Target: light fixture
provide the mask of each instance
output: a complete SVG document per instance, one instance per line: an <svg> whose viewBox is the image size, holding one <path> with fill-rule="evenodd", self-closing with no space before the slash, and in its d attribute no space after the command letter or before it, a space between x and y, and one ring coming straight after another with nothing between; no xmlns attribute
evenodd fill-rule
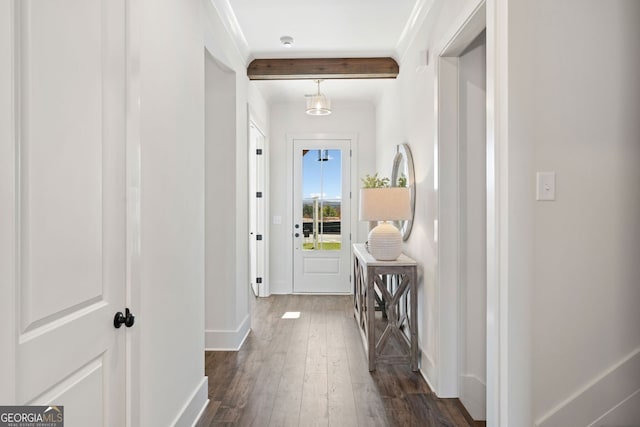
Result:
<svg viewBox="0 0 640 427"><path fill-rule="evenodd" d="M294 42L293 38L289 36L282 36L280 39L281 42L285 48L290 48L293 46L293 42Z"/></svg>
<svg viewBox="0 0 640 427"><path fill-rule="evenodd" d="M306 99L306 113L310 115L327 115L331 114L331 110L330 101L326 96L320 93L320 84L321 80L314 80L317 84L317 94L311 95L305 95Z"/></svg>
<svg viewBox="0 0 640 427"><path fill-rule="evenodd" d="M409 188L403 187L389 187L385 188L362 188L360 194L360 221L383 221L370 231L368 238L368 250L376 260L389 261L396 260L402 252L402 246L403 240L400 232L390 221L411 219L410 198Z"/></svg>

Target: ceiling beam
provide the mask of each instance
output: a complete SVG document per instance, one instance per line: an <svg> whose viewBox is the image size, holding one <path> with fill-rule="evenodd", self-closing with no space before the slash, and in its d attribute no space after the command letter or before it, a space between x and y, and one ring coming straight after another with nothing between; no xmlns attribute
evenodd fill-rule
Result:
<svg viewBox="0 0 640 427"><path fill-rule="evenodd" d="M399 72L399 66L393 58L307 58L285 59L257 59L252 61L247 68L247 75L250 80L279 80L314 79L363 79L396 78Z"/></svg>

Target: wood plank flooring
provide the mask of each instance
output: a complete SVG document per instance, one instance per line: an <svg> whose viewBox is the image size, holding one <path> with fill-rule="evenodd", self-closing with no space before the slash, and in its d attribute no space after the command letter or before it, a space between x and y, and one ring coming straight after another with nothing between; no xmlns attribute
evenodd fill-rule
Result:
<svg viewBox="0 0 640 427"><path fill-rule="evenodd" d="M231 425L236 426L335 426L343 427L402 426L470 426L455 399L439 399L432 393L419 373L412 372L408 365L392 365L378 364L376 371L368 372L367 361L353 314L350 296L316 296L284 295L257 299L253 301L252 330L241 350L237 352L206 352L205 373L209 378L209 393L210 403L196 427ZM281 319L284 312L300 312L299 319Z"/></svg>

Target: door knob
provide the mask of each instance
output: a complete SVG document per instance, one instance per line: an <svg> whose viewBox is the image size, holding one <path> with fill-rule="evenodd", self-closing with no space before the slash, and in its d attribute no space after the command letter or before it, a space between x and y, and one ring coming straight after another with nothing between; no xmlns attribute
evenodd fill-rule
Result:
<svg viewBox="0 0 640 427"><path fill-rule="evenodd" d="M125 315L121 312L117 312L114 317L114 328L120 328L123 324L127 327L133 327L135 320L135 316L130 312L129 308L125 308Z"/></svg>

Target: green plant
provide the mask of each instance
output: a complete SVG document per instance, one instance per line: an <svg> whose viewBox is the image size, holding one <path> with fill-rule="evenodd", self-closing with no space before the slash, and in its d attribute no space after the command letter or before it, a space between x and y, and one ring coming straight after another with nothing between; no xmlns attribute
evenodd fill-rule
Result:
<svg viewBox="0 0 640 427"><path fill-rule="evenodd" d="M363 184L363 188L385 188L389 187L389 182L390 182L389 178L383 177L378 177L378 172L372 176L368 174L363 178L361 180Z"/></svg>
<svg viewBox="0 0 640 427"><path fill-rule="evenodd" d="M337 217L338 215L338 211L333 207L329 205L325 205L327 206L324 206L322 212L324 217Z"/></svg>
<svg viewBox="0 0 640 427"><path fill-rule="evenodd" d="M398 177L397 182L398 187L407 187L407 178L403 173Z"/></svg>

